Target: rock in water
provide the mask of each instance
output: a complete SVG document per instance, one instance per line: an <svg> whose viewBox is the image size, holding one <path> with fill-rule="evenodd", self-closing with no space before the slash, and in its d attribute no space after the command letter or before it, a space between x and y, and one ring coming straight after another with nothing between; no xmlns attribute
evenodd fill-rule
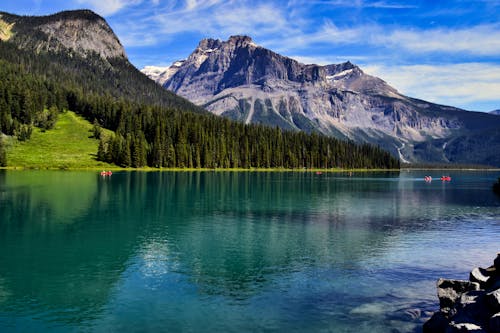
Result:
<svg viewBox="0 0 500 333"><path fill-rule="evenodd" d="M498 272L499 270L500 272L500 253L497 253L497 256L494 261L494 265Z"/></svg>
<svg viewBox="0 0 500 333"><path fill-rule="evenodd" d="M468 291L479 290L479 284L475 282L471 282L462 280L456 280L442 279L442 278L437 281L438 296L440 303L440 309L452 309L460 298L462 294Z"/></svg>
<svg viewBox="0 0 500 333"><path fill-rule="evenodd" d="M497 333L500 332L500 312L498 313L497 313L493 316L490 318L489 325L489 331Z"/></svg>
<svg viewBox="0 0 500 333"><path fill-rule="evenodd" d="M500 288L486 294L486 300L488 303L491 309L495 312L500 312Z"/></svg>
<svg viewBox="0 0 500 333"><path fill-rule="evenodd" d="M470 281L456 280L451 280L440 278L437 283L437 287L440 304L440 311L436 312L423 326L423 333L479 332L492 333L500 333L500 276L498 267L500 254L494 261L494 266L487 268L489 269L477 268L473 269L470 274Z"/></svg>
<svg viewBox="0 0 500 333"><path fill-rule="evenodd" d="M470 273L469 281L476 282L480 284L481 288L485 288L490 278L487 274L487 270L479 268L474 268Z"/></svg>

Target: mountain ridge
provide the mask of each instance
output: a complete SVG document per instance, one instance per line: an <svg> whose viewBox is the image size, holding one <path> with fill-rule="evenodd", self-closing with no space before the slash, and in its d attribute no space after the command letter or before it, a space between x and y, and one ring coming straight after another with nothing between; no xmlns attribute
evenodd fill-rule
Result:
<svg viewBox="0 0 500 333"><path fill-rule="evenodd" d="M312 64L304 64L259 46L249 36L232 36L226 41L208 38L202 40L188 58L180 61L156 76L155 80L165 87L216 114L247 123L259 123L293 130L314 131L344 139L376 144L400 157L401 161L418 162L433 162L480 163L493 160L496 165L500 165L500 158L482 157L477 161L469 161L465 154L457 160L457 154L451 154L442 141L450 142L462 136L477 136L479 131L500 127L500 120L491 115L470 112L453 107L440 105L405 96L379 78L364 73L361 68L350 62L323 66ZM432 148L421 149L422 143L430 143ZM477 147L468 146L469 151Z"/></svg>
<svg viewBox="0 0 500 333"><path fill-rule="evenodd" d="M124 167L189 168L329 168L399 168L399 162L379 147L343 142L326 136L284 131L263 126L247 125L214 116L184 98L164 89L144 75L129 62L118 39L103 19L89 11L75 11L40 17L26 17L2 14L0 25L2 39L0 46L0 132L10 142L22 141L28 144L33 132L42 134L52 130L60 113L71 110L93 123L92 136L98 144L94 159ZM115 133L102 136L103 128ZM0 139L0 149L4 145Z"/></svg>
<svg viewBox="0 0 500 333"><path fill-rule="evenodd" d="M4 26L1 40L15 42L21 49L31 49L38 53L42 51L52 51L58 53L71 51L83 57L87 57L90 53L98 53L103 59L117 58L128 59L121 43L104 18L90 10L74 10L61 12L44 16L20 16L0 11L0 26Z"/></svg>

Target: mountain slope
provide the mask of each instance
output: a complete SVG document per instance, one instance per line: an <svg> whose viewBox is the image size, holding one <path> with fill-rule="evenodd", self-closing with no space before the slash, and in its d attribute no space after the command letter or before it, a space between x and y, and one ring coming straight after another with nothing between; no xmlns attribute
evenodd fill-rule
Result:
<svg viewBox="0 0 500 333"><path fill-rule="evenodd" d="M88 10L78 10L76 11L67 11L47 16L18 16L0 12L0 26L3 26L0 39L4 41L10 41L17 44L20 48L34 50L38 53L43 51L64 52L72 52L84 57L95 52L105 59L114 58L126 59L125 50L118 39L104 19L93 12Z"/></svg>
<svg viewBox="0 0 500 333"><path fill-rule="evenodd" d="M91 11L87 10L75 10L40 17L21 16L0 12L0 54L0 59L20 65L32 74L47 76L61 84L83 95L90 94L108 94L115 98L122 98L135 102L176 108L198 112L205 112L203 109L168 91L161 89L130 63L120 42L104 19ZM31 60L36 55L36 61Z"/></svg>
<svg viewBox="0 0 500 333"><path fill-rule="evenodd" d="M8 136L7 142L23 141L28 145L33 134L49 134L64 110L71 110L93 123L95 137L99 137L101 127L113 131L112 135L100 136L96 155L98 160L126 167L153 167L226 168L274 167L279 168L331 168L335 167L354 168L399 168L399 162L377 147L341 142L330 137L294 132L287 132L262 126L248 125L214 116L183 98L164 89L140 72L129 63L117 38L103 19L90 11L73 11L42 17L21 17L1 12L0 37L0 135ZM8 149L17 149L12 143Z"/></svg>
<svg viewBox="0 0 500 333"><path fill-rule="evenodd" d="M438 105L404 96L381 79L366 74L357 66L349 62L324 66L302 64L290 58L285 57L257 45L248 36L232 36L226 41L207 39L201 41L193 53L185 60L177 62L169 68L150 76L165 87L214 113L247 123L256 123L309 132L315 131L340 138L381 145L403 161L420 161L447 162L455 160L454 151L448 151L443 143L459 137L479 135L483 131L500 127L500 119L488 114L469 112L451 107ZM485 152L467 162L500 164L500 158ZM464 156L478 148L472 139L463 149ZM422 150L417 147L423 143L429 144L433 149Z"/></svg>

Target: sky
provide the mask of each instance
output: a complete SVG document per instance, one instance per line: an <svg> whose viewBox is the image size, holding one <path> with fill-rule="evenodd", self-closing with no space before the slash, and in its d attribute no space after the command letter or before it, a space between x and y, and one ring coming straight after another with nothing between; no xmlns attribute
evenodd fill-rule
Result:
<svg viewBox="0 0 500 333"><path fill-rule="evenodd" d="M21 15L45 15L64 10L87 8L94 11L106 19L124 46L130 61L139 69L147 65L168 66L174 61L187 58L202 38L215 38L226 40L232 35L250 35L256 44L305 63L328 64L349 61L358 65L367 73L381 78L406 95L437 103L478 111L500 110L500 0L405 0L255 0L249 1L213 0L1 0L0 10Z"/></svg>

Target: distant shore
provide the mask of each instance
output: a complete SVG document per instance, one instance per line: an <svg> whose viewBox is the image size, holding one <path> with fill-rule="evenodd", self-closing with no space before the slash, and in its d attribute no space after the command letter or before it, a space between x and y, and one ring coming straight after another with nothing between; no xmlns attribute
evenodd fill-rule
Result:
<svg viewBox="0 0 500 333"><path fill-rule="evenodd" d="M0 170L11 170L24 171L41 170L64 171L101 171L105 170L118 171L123 171L164 172L215 172L289 172L338 173L345 173L390 172L421 171L482 171L493 172L500 171L500 168L467 168L459 167L437 168L412 168L390 169L350 169L332 168L328 169L316 168L297 168L293 169L281 168L156 168L152 167L132 168L125 168L117 166L95 167L82 167L50 166L39 167L37 166L9 166L5 167L0 167Z"/></svg>
<svg viewBox="0 0 500 333"><path fill-rule="evenodd" d="M398 172L402 169L346 169L334 168L328 169L314 168L310 169L306 168L297 168L293 169L281 168L156 168L152 167L132 168L123 168L118 166L106 167L81 167L83 168L58 166L50 167L24 166L8 166L6 167L0 167L0 170L8 170L29 171L33 170L76 171L101 171L105 170L118 171L147 171L158 172L165 171L170 172L174 171L179 172L191 172L195 171L206 172L218 172L222 171L241 172L309 172L334 173L357 172Z"/></svg>

